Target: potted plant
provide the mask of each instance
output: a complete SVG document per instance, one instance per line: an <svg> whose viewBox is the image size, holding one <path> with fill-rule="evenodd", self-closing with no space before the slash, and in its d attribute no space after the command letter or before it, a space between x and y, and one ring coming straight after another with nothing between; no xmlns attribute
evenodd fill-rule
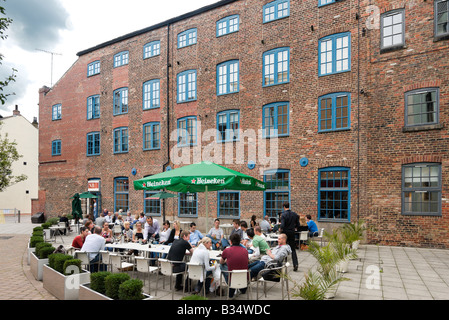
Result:
<svg viewBox="0 0 449 320"><path fill-rule="evenodd" d="M35 247L37 243L41 243L45 241L44 240L43 231L40 229L34 230L39 227L35 227L37 228L34 228L31 236L29 240L27 251L28 251L28 261L27 259L28 265L30 264L31 254L33 252L35 252Z"/></svg>
<svg viewBox="0 0 449 320"><path fill-rule="evenodd" d="M90 277L90 283L86 283L80 286L79 299L82 300L148 300L152 298L148 294L142 293L143 283L141 279L131 279L128 273L113 273L106 271L100 271L102 272L92 273Z"/></svg>
<svg viewBox="0 0 449 320"><path fill-rule="evenodd" d="M90 272L86 271L81 268L81 262L79 259L75 259L70 255L58 253L54 253L48 256L49 263L43 266L43 286L47 291L60 300L78 300L80 285L89 282L90 276Z"/></svg>
<svg viewBox="0 0 449 320"><path fill-rule="evenodd" d="M40 242L36 244L35 251L31 253L30 258L30 270L36 280L42 281L43 273L43 266L48 263L48 256L54 252L55 248L49 243L44 242Z"/></svg>

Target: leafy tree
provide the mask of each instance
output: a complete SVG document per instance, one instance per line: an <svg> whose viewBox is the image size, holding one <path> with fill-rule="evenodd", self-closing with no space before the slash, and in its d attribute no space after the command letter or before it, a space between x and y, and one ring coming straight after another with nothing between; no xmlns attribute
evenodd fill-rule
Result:
<svg viewBox="0 0 449 320"><path fill-rule="evenodd" d="M8 140L8 136L6 133L4 139L0 133L0 193L9 186L17 183L27 179L27 176L25 175L14 176L11 167L13 162L18 160L23 156L18 153L16 148L17 142L11 142ZM0 123L0 130L1 128L1 121Z"/></svg>
<svg viewBox="0 0 449 320"><path fill-rule="evenodd" d="M15 81L16 75L17 70L13 68L12 70L12 74L2 80L0 80L0 101L3 106L6 102L8 96L13 95L13 93L11 94L4 93L4 89L11 81ZM8 37L5 33L6 30L12 21L12 19L7 17L5 13L5 8L1 6L0 7L0 40L4 40ZM3 56L4 55L0 53L0 67L2 64ZM5 1L7 0L2 0Z"/></svg>

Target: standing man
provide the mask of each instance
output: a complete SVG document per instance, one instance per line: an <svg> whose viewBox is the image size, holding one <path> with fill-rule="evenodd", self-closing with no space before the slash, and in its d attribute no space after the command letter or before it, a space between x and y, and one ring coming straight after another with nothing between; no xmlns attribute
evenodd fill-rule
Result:
<svg viewBox="0 0 449 320"><path fill-rule="evenodd" d="M152 238L157 241L159 240L159 235L160 227L158 221L151 216L150 215L146 215L146 222L144 228L144 239L148 240L148 242L150 238Z"/></svg>
<svg viewBox="0 0 449 320"><path fill-rule="evenodd" d="M300 226L299 222L299 218L298 214L294 212L289 209L289 203L285 201L283 205L284 211L280 217L281 223L280 228L280 232L285 233L287 237L287 244L290 246L292 253L293 270L296 271L298 270L298 261L296 251L296 246L295 231L298 230Z"/></svg>

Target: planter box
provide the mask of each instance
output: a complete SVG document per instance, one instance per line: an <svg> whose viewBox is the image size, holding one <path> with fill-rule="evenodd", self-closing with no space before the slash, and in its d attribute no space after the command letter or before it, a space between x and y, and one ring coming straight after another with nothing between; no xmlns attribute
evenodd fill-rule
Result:
<svg viewBox="0 0 449 320"><path fill-rule="evenodd" d="M46 264L43 268L43 286L47 291L60 300L78 300L79 296L79 288L81 284L90 283L90 272L83 270L80 274L76 274L68 276L62 274L51 268Z"/></svg>
<svg viewBox="0 0 449 320"><path fill-rule="evenodd" d="M41 281L42 281L43 277L43 266L48 263L49 259L47 258L43 259L39 259L35 254L33 251L30 255L30 270L36 280Z"/></svg>
<svg viewBox="0 0 449 320"><path fill-rule="evenodd" d="M28 265L30 265L31 253L35 252L35 248L31 248L30 246L30 242L28 242L27 253L27 261Z"/></svg>
<svg viewBox="0 0 449 320"><path fill-rule="evenodd" d="M114 300L110 298L90 288L90 283L86 283L81 285L80 284L79 293L79 300ZM150 300L154 297L144 293L142 294L146 297L142 300Z"/></svg>

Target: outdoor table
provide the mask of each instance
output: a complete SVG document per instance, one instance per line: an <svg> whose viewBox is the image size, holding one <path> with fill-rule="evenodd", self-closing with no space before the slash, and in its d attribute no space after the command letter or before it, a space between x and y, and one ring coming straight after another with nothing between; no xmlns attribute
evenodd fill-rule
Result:
<svg viewBox="0 0 449 320"><path fill-rule="evenodd" d="M56 242L56 235L59 234L63 243L64 243L64 241L62 235L62 231L60 231L66 229L65 225L64 227L60 226L52 226L48 228L51 230L53 230L54 241Z"/></svg>
<svg viewBox="0 0 449 320"><path fill-rule="evenodd" d="M190 224L194 221L179 221L181 225L186 225L186 227L181 229L186 230L188 230L190 228Z"/></svg>
<svg viewBox="0 0 449 320"><path fill-rule="evenodd" d="M224 229L224 232L225 236L229 236L230 232L229 233L229 229L234 227L233 224L220 224L220 227Z"/></svg>

